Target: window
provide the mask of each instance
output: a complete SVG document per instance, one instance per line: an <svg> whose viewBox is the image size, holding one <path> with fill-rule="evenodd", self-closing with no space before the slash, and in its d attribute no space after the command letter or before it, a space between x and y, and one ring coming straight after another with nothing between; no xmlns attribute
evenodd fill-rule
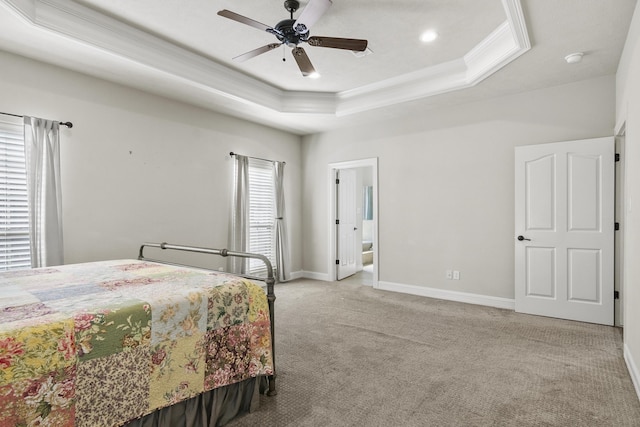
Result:
<svg viewBox="0 0 640 427"><path fill-rule="evenodd" d="M275 267L275 244L274 240L275 204L274 172L272 162L253 158L249 158L249 221L248 252L265 255ZM266 275L267 272L263 262L259 260L249 259L248 274L255 275Z"/></svg>
<svg viewBox="0 0 640 427"><path fill-rule="evenodd" d="M23 126L21 120L13 120L2 117L0 121L0 271L30 268L31 262L26 172L24 148Z"/></svg>

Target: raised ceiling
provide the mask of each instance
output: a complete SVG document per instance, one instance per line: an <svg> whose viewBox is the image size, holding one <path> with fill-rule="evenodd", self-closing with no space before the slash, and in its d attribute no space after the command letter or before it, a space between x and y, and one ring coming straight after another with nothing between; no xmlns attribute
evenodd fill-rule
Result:
<svg viewBox="0 0 640 427"><path fill-rule="evenodd" d="M268 125L301 134L323 131L356 122L403 114L405 109L427 108L544 87L615 73L636 0L396 0L337 0L311 30L312 35L368 39L371 54L359 58L348 51L304 46L321 79L303 78L287 47L281 47L240 64L230 58L275 41L272 35L216 15L218 10L228 9L271 26L289 16L281 0L135 0L0 0L0 49L6 50ZM434 28L441 36L430 45L419 41L421 32ZM562 58L575 51L586 52L583 62L569 66ZM302 0L298 16L309 0Z"/></svg>
<svg viewBox="0 0 640 427"><path fill-rule="evenodd" d="M231 58L253 49L277 41L271 34L222 18L216 14L219 9L228 9L271 26L289 17L282 0L221 0L217 1L189 0L187 9L184 1L163 1L160 8L157 0L119 0L115 1L93 0L79 0L78 3L88 6L170 41L190 49L234 69L287 91L339 92L371 84L460 58L481 42L507 19L500 0L465 0L433 1L414 0L394 1L372 1L336 0L311 30L313 35L359 38L368 39L372 55L356 58L351 52L303 46L323 78L313 80L302 77L289 52L290 48L283 47L240 64L232 63ZM439 44L429 45L422 44L419 39L421 32L446 21L447 26L440 29L446 49L439 49ZM298 17L309 0L301 0L301 8L293 16ZM374 17L369 10L377 10ZM486 19L476 20L482 14ZM384 21L379 16L389 16Z"/></svg>

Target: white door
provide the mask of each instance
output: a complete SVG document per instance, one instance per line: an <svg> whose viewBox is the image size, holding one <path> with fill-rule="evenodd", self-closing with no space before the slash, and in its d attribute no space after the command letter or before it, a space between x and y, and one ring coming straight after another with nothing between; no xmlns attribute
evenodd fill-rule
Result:
<svg viewBox="0 0 640 427"><path fill-rule="evenodd" d="M613 325L614 254L614 138L598 138L594 139L519 147L515 148L515 310L519 312L609 325Z"/></svg>
<svg viewBox="0 0 640 427"><path fill-rule="evenodd" d="M337 201L337 279L340 280L356 273L356 254L361 252L361 248L357 252L356 243L356 202L357 198L356 193L356 173L355 169L339 169L337 173L336 187Z"/></svg>

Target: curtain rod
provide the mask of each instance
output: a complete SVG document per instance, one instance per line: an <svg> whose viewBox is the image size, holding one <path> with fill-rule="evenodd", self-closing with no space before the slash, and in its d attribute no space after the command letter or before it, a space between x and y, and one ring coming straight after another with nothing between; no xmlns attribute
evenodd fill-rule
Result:
<svg viewBox="0 0 640 427"><path fill-rule="evenodd" d="M244 156L246 157L254 159L266 161L274 163L279 161L267 159L256 157L248 156ZM232 152L229 152L230 156L240 155L240 154ZM278 162L281 163L286 164L286 162Z"/></svg>
<svg viewBox="0 0 640 427"><path fill-rule="evenodd" d="M22 118L24 117L23 115L19 115L10 113L0 112L0 114L10 116ZM73 126L72 122L61 122L60 120L59 124L65 126L69 128L72 128Z"/></svg>

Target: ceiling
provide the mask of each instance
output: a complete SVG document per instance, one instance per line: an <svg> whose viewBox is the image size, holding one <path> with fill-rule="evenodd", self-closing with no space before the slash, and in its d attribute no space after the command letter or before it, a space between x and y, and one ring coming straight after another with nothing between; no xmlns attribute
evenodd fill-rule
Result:
<svg viewBox="0 0 640 427"><path fill-rule="evenodd" d="M311 29L311 35L368 39L370 54L359 57L350 51L302 45L321 77L315 80L302 76L288 47L280 47L244 62L236 63L231 58L278 40L271 34L217 15L218 10L227 9L270 26L290 17L280 0L0 0L0 49L37 59L207 108L299 134L314 133L373 120L394 119L418 108L430 109L563 84L615 73L637 0L337 0ZM421 32L430 29L437 31L440 37L430 44L420 42ZM563 58L572 52L585 52L582 62L568 65ZM310 0L300 0L301 5L294 18L301 14Z"/></svg>

